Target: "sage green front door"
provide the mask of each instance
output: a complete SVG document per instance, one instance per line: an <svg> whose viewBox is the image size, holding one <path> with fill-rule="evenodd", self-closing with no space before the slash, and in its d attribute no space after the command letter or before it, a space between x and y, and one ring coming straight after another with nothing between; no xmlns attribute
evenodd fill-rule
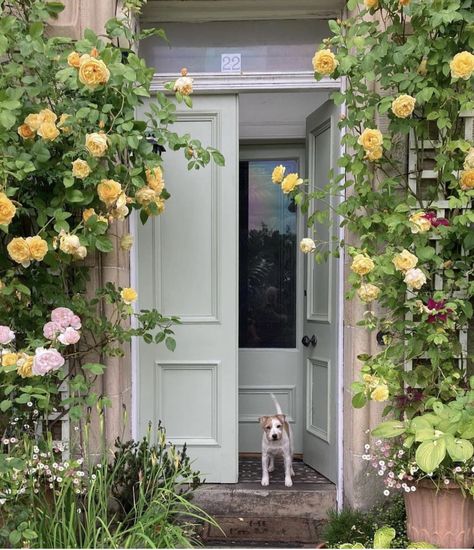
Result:
<svg viewBox="0 0 474 550"><path fill-rule="evenodd" d="M204 145L215 147L224 154L226 162L224 169L211 164L204 169L188 171L183 152L166 151L163 156L166 187L171 194L164 213L138 228L137 271L140 309L155 307L163 314L180 316L182 324L175 329L177 345L173 353L161 345L140 343L138 366L138 426L141 433L145 433L149 420L156 424L160 419L167 430L167 439L178 445L186 444L196 466L208 482L236 482L238 473L237 427L238 423L238 210L238 100L236 95L193 96L194 109L181 109L172 130L180 134L190 134Z"/></svg>
<svg viewBox="0 0 474 550"><path fill-rule="evenodd" d="M304 322L304 342L305 414L303 438L303 453L304 461L335 483L338 475L338 404L341 399L338 378L338 359L339 343L338 336L339 312L338 303L339 260L331 256L325 263L316 263L310 254L306 259L305 301ZM332 102L328 101L307 118L307 160L310 191L324 188L328 182L328 174L331 168L337 174L337 160L339 156L340 138L338 127L339 112ZM332 240L337 234L337 222L332 210L330 216L332 224L329 228L325 222L314 225L314 235L308 230L307 235L319 241L327 242L331 250L335 245ZM327 203L314 200L309 209L310 214L318 210L327 210ZM334 207L334 196L330 200Z"/></svg>

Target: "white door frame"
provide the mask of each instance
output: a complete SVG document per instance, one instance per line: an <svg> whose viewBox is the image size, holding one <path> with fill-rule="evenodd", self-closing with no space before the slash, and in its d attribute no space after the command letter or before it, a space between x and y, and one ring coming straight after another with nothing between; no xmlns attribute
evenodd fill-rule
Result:
<svg viewBox="0 0 474 550"><path fill-rule="evenodd" d="M346 88L345 78L334 80L325 78L318 82L314 80L313 73L305 72L298 73L248 73L244 75L223 75L219 74L195 75L195 93L214 93L214 94L279 91L297 91L303 88L308 89L334 91L340 90L344 92ZM344 490L344 460L343 445L344 423L343 419L344 407L344 322L344 251L342 248L339 260L342 266L339 270L338 285L339 314L337 334L338 340L338 360L337 364L338 380L337 394L338 426L338 453L339 457L338 477L336 487L337 508L342 510ZM133 439L138 438L138 387L139 345L136 338L131 341L131 369L132 373L131 390L131 430ZM130 275L132 288L136 288L138 280L138 246L133 246L130 256ZM174 79L177 75L155 75L152 84L152 91L163 91L163 83ZM130 217L130 232L136 242L138 227L138 217L135 210ZM344 240L344 227L338 227L338 240ZM342 104L341 109L342 116L346 113L346 107ZM344 155L345 147L341 143L340 155ZM202 85L198 82L202 77ZM240 266L236 265L237 271Z"/></svg>

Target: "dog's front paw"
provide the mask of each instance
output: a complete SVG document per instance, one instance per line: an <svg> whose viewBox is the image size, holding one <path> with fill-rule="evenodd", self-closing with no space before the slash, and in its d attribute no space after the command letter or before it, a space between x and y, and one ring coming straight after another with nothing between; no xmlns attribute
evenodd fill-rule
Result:
<svg viewBox="0 0 474 550"><path fill-rule="evenodd" d="M269 473L272 473L275 469L274 465L270 465L268 469Z"/></svg>
<svg viewBox="0 0 474 550"><path fill-rule="evenodd" d="M286 477L285 480L285 486L288 487L292 487L293 483L291 477Z"/></svg>
<svg viewBox="0 0 474 550"><path fill-rule="evenodd" d="M261 485L264 486L268 486L269 484L269 478L267 477L263 477L261 481Z"/></svg>

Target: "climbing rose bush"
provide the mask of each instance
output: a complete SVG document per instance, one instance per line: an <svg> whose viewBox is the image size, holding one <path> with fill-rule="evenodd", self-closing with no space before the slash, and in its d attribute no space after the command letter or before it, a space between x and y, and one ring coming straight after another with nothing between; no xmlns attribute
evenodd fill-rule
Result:
<svg viewBox="0 0 474 550"><path fill-rule="evenodd" d="M474 192L474 148L472 130L466 117L474 115L474 27L472 0L457 2L424 2L416 0L349 0L348 7L354 15L345 20L329 21L331 36L324 40L312 60L316 78L345 78L346 88L331 95L334 102L347 108L340 121L345 152L339 162L342 174L330 173L327 187L322 181L284 187L284 173L276 166L272 179L308 214L308 234L300 244L302 251L321 261L340 251L336 243L319 240L315 225L333 217L332 212L312 211L313 204L329 200L348 232L358 237L358 247L340 243L351 258L348 297L364 304L364 313L358 324L378 334L379 352L359 356L361 376L354 384L353 406L362 408L369 401L386 403L383 415L395 415L396 421L385 423L377 434L383 438L398 438L389 445L404 449L407 461L416 463L421 476L450 472L471 470L460 465L472 460L474 452L472 422L474 403L474 382L472 361L466 345L467 330L472 327L474 286L472 274L474 244L472 199ZM462 420L454 432L450 422L453 402ZM409 147L414 160L408 165ZM422 436L418 435L423 423L426 429ZM411 426L410 419L421 417ZM436 418L426 426L424 420Z"/></svg>
<svg viewBox="0 0 474 550"><path fill-rule="evenodd" d="M95 292L91 292L90 266L100 265L100 256L114 250L113 236L122 231L126 219L135 209L144 223L151 216L162 215L169 199L160 151L182 149L189 168L204 166L212 159L222 165L222 155L188 136L179 136L170 129L175 119L176 101L191 105L192 80L185 69L168 88L177 90L174 98L149 91L154 72L135 51L137 41L163 32L152 28L135 35L131 18L142 2L126 2L124 12L107 23L104 37L87 30L79 41L53 36L47 22L64 8L63 3L37 0L0 1L0 183L0 414L0 427L5 436L14 436L17 431L36 437L41 432L46 435L65 414L74 421L84 419L84 411L106 406L110 401L93 390L95 379L105 371L106 357L123 355L123 345L134 336L175 348L172 325L178 321L151 310L134 313L133 306L138 294L131 288L118 288L109 282ZM127 234L119 241L123 250L130 250L134 240ZM146 102L148 115L136 118L137 108ZM53 410L56 420L46 423Z"/></svg>

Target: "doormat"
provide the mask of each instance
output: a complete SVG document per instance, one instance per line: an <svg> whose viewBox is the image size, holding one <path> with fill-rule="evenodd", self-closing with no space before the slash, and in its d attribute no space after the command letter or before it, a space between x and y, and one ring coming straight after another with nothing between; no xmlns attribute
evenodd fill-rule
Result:
<svg viewBox="0 0 474 550"><path fill-rule="evenodd" d="M216 516L214 518L224 533L214 526L207 524L203 530L202 537L204 544L221 542L226 545L242 543L249 544L253 546L257 543L263 544L267 543L281 545L310 545L315 548L320 539L320 528L324 522L301 518L285 517L236 517Z"/></svg>

